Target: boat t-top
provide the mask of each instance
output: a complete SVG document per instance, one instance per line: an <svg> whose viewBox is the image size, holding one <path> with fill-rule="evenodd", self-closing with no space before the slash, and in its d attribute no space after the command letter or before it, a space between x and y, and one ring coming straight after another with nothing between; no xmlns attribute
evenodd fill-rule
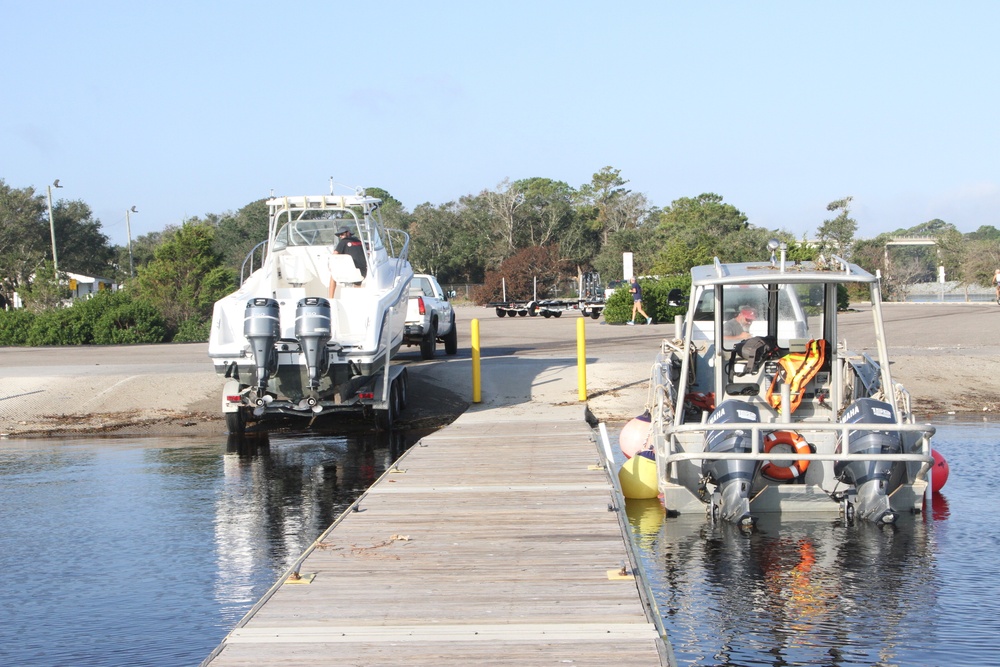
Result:
<svg viewBox="0 0 1000 667"><path fill-rule="evenodd" d="M215 303L208 350L217 372L226 378L221 403L230 433L242 434L247 421L259 421L272 414L309 419L337 411L359 411L373 415L387 427L405 403L406 369L391 366L391 359L402 343L409 285L413 272L408 260L409 238L404 231L384 228L380 213L381 200L358 190L354 194L274 197L266 201L269 212L268 238L246 257L239 289ZM261 255L263 261L253 270L254 259Z"/></svg>
<svg viewBox="0 0 1000 667"><path fill-rule="evenodd" d="M837 257L810 262L786 261L786 245L771 241L771 261L700 266L691 269L692 284L682 338L663 341L650 380L650 446L655 454L659 490L667 510L682 513L707 511L709 517L753 529L758 513L839 512L851 523L856 519L892 524L900 512L920 511L933 462L930 441L934 427L915 424L909 392L892 378L883 323L878 278L858 266ZM838 292L851 285L865 287L869 293L876 346L875 355L851 353L838 338ZM684 301L676 289L670 298Z"/></svg>

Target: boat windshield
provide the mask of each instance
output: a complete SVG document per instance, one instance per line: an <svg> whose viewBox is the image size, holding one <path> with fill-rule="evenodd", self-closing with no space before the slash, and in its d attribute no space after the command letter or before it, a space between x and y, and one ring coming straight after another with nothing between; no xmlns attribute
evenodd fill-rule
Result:
<svg viewBox="0 0 1000 667"><path fill-rule="evenodd" d="M740 326L754 336L775 336L779 346L787 348L792 340L823 336L824 289L822 284L788 284L770 287L759 284L736 284L722 286L723 334L728 323L737 322L737 316L744 313L737 324L729 324L730 328ZM713 287L702 292L694 313L696 328L704 338L711 339L714 327L715 292ZM722 335L723 347L729 350L739 339ZM777 329L771 329L772 323Z"/></svg>
<svg viewBox="0 0 1000 667"><path fill-rule="evenodd" d="M300 219L285 224L279 230L275 238L273 249L279 250L292 246L335 246L339 241L336 234L340 228L345 227L349 229L354 236L358 238L358 230L357 221L351 216L343 218L332 218Z"/></svg>

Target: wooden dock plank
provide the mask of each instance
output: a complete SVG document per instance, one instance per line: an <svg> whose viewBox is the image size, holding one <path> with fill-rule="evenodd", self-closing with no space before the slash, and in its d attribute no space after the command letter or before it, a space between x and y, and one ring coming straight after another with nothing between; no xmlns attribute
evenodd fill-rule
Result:
<svg viewBox="0 0 1000 667"><path fill-rule="evenodd" d="M544 665L659 665L663 648L632 580L612 576L629 561L606 471L594 467L600 457L579 411L558 410L541 425L525 419L504 421L504 409L466 416L417 444L357 504L358 511L347 513L304 562L300 572L314 576L308 584L283 584L256 612L231 633L210 663L212 667L325 664L364 665Z"/></svg>

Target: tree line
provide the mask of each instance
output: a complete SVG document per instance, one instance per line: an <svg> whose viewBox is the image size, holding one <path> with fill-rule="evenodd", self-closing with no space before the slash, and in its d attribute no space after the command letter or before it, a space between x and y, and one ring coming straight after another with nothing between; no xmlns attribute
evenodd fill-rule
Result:
<svg viewBox="0 0 1000 667"><path fill-rule="evenodd" d="M838 254L882 275L886 298L900 297L911 283L935 280L938 265L944 266L949 277L963 285L987 285L1000 261L1000 230L986 224L968 235L938 219L864 239L856 239L857 223L851 216L851 196L831 201L813 239L797 239L788 231L754 226L740 209L713 192L679 198L662 208L650 202L645 194L631 190L619 169L607 166L594 173L590 181L576 187L550 178L505 179L497 186L441 204L422 203L410 210L383 188L368 188L367 193L383 199L383 218L388 226L405 230L411 235L411 260L416 271L435 274L442 283L470 283L479 285L473 296L480 304L500 300L505 286L507 299L555 296L585 271L598 271L605 281L622 278L622 252L632 252L635 272L640 275L683 276L693 265L710 263L716 256L732 262L762 259L769 238L785 241L790 259L811 259L824 254ZM205 339L214 301L236 288L246 255L267 235L267 211L264 199L252 202L237 210L194 217L132 240L132 277L128 247L111 244L85 201L61 199L53 203L51 226L55 233L59 270L111 279L126 288L115 307L122 308L122 301L140 305L159 317L156 330L163 340ZM67 303L66 279L56 279L50 241L50 224L46 195L30 186L15 189L0 179L0 307L9 307L16 291L29 312L38 315ZM889 236L933 236L937 246L886 248Z"/></svg>

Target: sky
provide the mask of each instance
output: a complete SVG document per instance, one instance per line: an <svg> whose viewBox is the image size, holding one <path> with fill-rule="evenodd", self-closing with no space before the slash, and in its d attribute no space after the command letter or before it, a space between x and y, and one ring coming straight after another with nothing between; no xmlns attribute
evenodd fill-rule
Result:
<svg viewBox="0 0 1000 667"><path fill-rule="evenodd" d="M629 187L662 209L678 198L713 192L743 212L751 224L814 239L832 201L850 196L860 238L940 218L965 232L1000 223L1000 38L1000 3L983 1L777 2L574 1L447 2L223 1L0 0L5 32L0 43L0 178L11 188L33 187L41 194L57 178L53 198L86 201L113 244L127 243L126 210L136 206L129 220L132 238L208 214L230 212L269 195L325 194L331 183L384 188L410 210L423 203L442 204L498 186L506 179L545 177L580 187L606 165L619 170Z"/></svg>

